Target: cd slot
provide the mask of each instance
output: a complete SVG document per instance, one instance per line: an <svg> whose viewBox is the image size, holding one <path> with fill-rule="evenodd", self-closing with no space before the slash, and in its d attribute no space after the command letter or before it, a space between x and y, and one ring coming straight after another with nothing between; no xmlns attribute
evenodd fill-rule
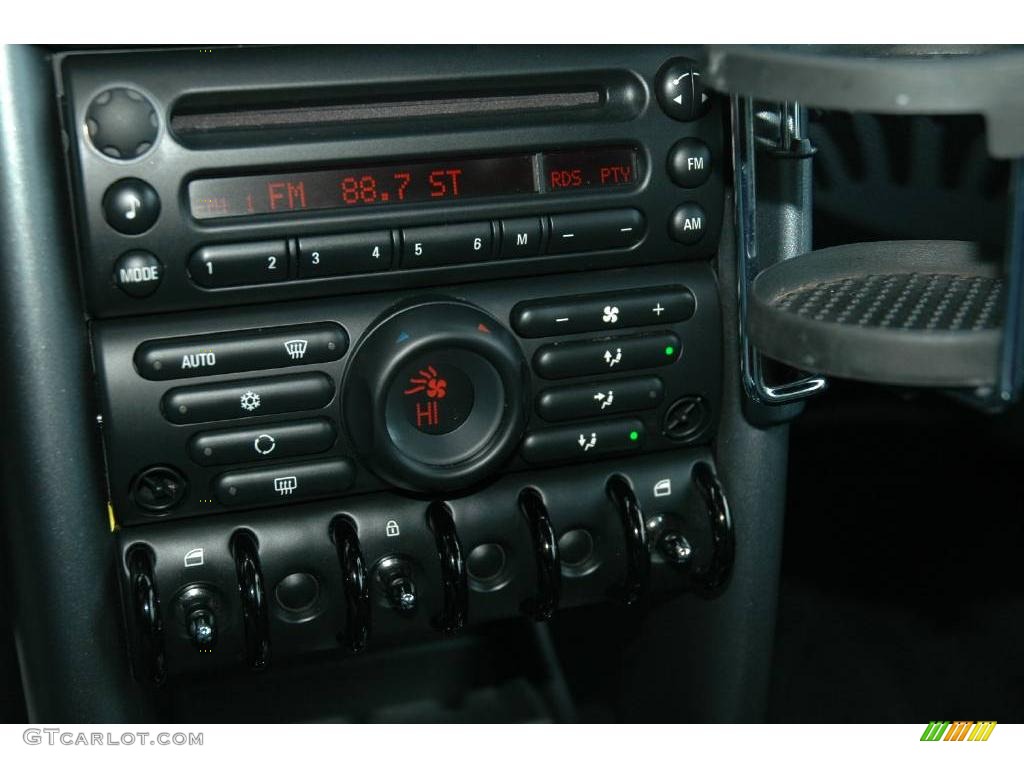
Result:
<svg viewBox="0 0 1024 768"><path fill-rule="evenodd" d="M322 140L348 135L356 125L362 135L392 135L396 133L450 131L453 124L468 127L530 125L556 118L564 122L619 121L633 118L642 106L643 89L631 74L617 72L548 80L492 82L486 87L481 83L435 84L370 92L359 87L275 90L271 91L188 94L177 101L171 114L170 129L181 144L198 149L229 146L255 146L292 142L297 139Z"/></svg>

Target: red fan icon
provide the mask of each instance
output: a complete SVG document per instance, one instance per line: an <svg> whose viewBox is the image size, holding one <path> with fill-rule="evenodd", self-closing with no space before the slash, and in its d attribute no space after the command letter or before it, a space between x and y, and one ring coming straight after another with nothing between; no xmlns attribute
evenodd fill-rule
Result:
<svg viewBox="0 0 1024 768"><path fill-rule="evenodd" d="M413 377L409 379L410 388L404 391L404 395L410 395L425 391L428 398L433 399L442 399L446 396L447 382L444 378L439 378L436 369L432 366L428 365L425 370L421 369L418 377Z"/></svg>

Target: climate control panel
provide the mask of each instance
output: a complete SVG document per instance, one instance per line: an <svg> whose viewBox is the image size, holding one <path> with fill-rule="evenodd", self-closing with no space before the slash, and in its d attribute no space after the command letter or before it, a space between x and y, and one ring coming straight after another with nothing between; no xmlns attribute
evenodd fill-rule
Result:
<svg viewBox="0 0 1024 768"><path fill-rule="evenodd" d="M707 441L718 411L721 347L716 277L708 264L692 263L451 286L434 292L410 291L177 315L96 322L93 326L112 508L123 525L395 489L412 494L465 494L505 473L666 450ZM700 422L678 430L680 406L699 402Z"/></svg>

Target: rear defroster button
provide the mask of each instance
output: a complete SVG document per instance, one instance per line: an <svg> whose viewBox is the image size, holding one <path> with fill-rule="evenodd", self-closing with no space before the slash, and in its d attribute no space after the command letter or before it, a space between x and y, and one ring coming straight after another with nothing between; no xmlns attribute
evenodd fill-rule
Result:
<svg viewBox="0 0 1024 768"><path fill-rule="evenodd" d="M342 493L350 487L354 479L355 471L353 464L345 459L282 465L260 469L228 472L215 481L215 494L219 502L229 506L260 505L279 503L288 503Z"/></svg>

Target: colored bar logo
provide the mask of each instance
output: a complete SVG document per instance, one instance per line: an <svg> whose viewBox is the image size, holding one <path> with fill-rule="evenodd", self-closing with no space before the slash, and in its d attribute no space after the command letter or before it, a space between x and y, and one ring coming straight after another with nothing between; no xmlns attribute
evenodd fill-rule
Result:
<svg viewBox="0 0 1024 768"><path fill-rule="evenodd" d="M930 721L920 739L922 741L987 741L998 722L995 721L957 721L953 722L945 721Z"/></svg>

